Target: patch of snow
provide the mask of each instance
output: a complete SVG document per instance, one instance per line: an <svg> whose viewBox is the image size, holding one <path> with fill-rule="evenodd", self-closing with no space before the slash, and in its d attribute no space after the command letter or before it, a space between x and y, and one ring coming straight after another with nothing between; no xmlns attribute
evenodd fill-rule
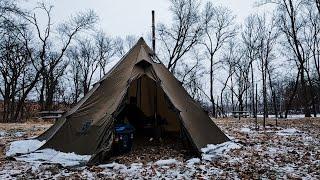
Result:
<svg viewBox="0 0 320 180"><path fill-rule="evenodd" d="M88 180L92 180L97 179L93 176L92 172L89 171L85 169L85 170L82 171L81 176L83 178Z"/></svg>
<svg viewBox="0 0 320 180"><path fill-rule="evenodd" d="M156 165L161 166L175 164L177 164L178 161L174 159L168 159L166 160L159 160L155 162Z"/></svg>
<svg viewBox="0 0 320 180"><path fill-rule="evenodd" d="M191 160L190 158L187 162L188 165L192 165L200 163L200 159L198 158L192 158Z"/></svg>
<svg viewBox="0 0 320 180"><path fill-rule="evenodd" d="M9 180L14 178L13 177L22 173L22 171L20 170L4 170L0 172L0 179L7 180L5 179Z"/></svg>
<svg viewBox="0 0 320 180"><path fill-rule="evenodd" d="M250 133L251 131L251 129L249 128L242 128L241 127L240 132L246 133Z"/></svg>
<svg viewBox="0 0 320 180"><path fill-rule="evenodd" d="M201 149L202 152L206 154L223 154L223 153L232 149L237 149L241 148L240 145L237 144L231 141L230 141L220 144L215 145L211 144L207 145L207 147Z"/></svg>
<svg viewBox="0 0 320 180"><path fill-rule="evenodd" d="M294 128L290 128L288 129L284 129L277 132L276 134L282 136L286 136L295 135L301 133L300 131Z"/></svg>
<svg viewBox="0 0 320 180"><path fill-rule="evenodd" d="M133 163L129 168L127 167L124 168L124 166L120 171L120 172L126 174L130 176L135 175L138 173L139 173L139 171L143 166L143 164L141 163Z"/></svg>
<svg viewBox="0 0 320 180"><path fill-rule="evenodd" d="M113 162L113 163L99 165L99 167L103 168L107 168L115 170L124 169L128 168L125 166L125 165Z"/></svg>
<svg viewBox="0 0 320 180"><path fill-rule="evenodd" d="M27 140L15 141L11 143L9 148L7 152L6 151L6 156L13 156L17 154L23 154L35 151L36 150L42 146L45 142L46 141L41 141L34 139L31 139Z"/></svg>
<svg viewBox="0 0 320 180"><path fill-rule="evenodd" d="M39 150L32 153L16 157L17 160L28 162L33 164L37 166L43 163L43 162L47 163L60 164L65 167L72 166L80 165L85 163L88 162L91 157L90 155L80 155L73 153L66 153L54 150L55 149L42 149L44 150Z"/></svg>
<svg viewBox="0 0 320 180"><path fill-rule="evenodd" d="M293 115L289 115L288 114L287 119L301 119L305 118L305 115L303 114L291 114Z"/></svg>
<svg viewBox="0 0 320 180"><path fill-rule="evenodd" d="M291 173L295 171L294 166L293 166L289 164L290 165L287 165L281 169L285 170L283 171L287 173Z"/></svg>
<svg viewBox="0 0 320 180"><path fill-rule="evenodd" d="M7 133L3 131L0 131L0 137L3 137L7 135Z"/></svg>
<svg viewBox="0 0 320 180"><path fill-rule="evenodd" d="M243 162L243 159L241 158L235 157L233 158L228 160L229 163L235 165L233 164L238 164Z"/></svg>
<svg viewBox="0 0 320 180"><path fill-rule="evenodd" d="M133 163L129 166L124 165L113 162L113 163L99 165L100 168L104 168L103 172L102 173L107 177L113 178L111 179L116 179L115 175L118 174L124 175L127 177L133 177L131 178L136 179L139 177L140 171L143 167L143 164L141 163ZM149 164L148 167L151 167L151 164Z"/></svg>
<svg viewBox="0 0 320 180"><path fill-rule="evenodd" d="M211 161L213 159L221 156L225 153L233 149L240 149L241 147L241 146L234 142L230 141L224 143L215 145L211 144L207 145L207 147L201 149L202 153L202 159L207 161Z"/></svg>
<svg viewBox="0 0 320 180"><path fill-rule="evenodd" d="M279 155L282 154L286 153L288 151L287 147L286 149L281 149L277 147L267 147L266 151L267 150L265 153L269 155L270 157L274 158ZM269 160L271 160L270 158Z"/></svg>
<svg viewBox="0 0 320 180"><path fill-rule="evenodd" d="M286 119L292 120L297 119L297 120L305 118L305 115L303 114L289 114L288 113L287 118L280 118L279 114L278 116L278 120L288 120ZM276 116L274 115L268 115L268 118L272 119L276 119ZM263 115L259 114L258 113L258 118L263 118ZM317 118L318 116L319 118L320 114L317 114Z"/></svg>
<svg viewBox="0 0 320 180"><path fill-rule="evenodd" d="M14 135L16 137L21 137L25 135L27 133L23 132L15 132Z"/></svg>
<svg viewBox="0 0 320 180"><path fill-rule="evenodd" d="M306 141L312 141L314 139L310 136L303 136L303 139Z"/></svg>
<svg viewBox="0 0 320 180"><path fill-rule="evenodd" d="M269 152L273 154L279 152L279 148L272 147L268 147L268 152Z"/></svg>

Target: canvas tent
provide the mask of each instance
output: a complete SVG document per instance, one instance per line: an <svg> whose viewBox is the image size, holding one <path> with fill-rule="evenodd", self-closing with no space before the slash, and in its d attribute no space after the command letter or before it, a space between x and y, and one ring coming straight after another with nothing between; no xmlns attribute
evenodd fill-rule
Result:
<svg viewBox="0 0 320 180"><path fill-rule="evenodd" d="M103 157L107 156L112 147L114 128L116 117L121 111L122 107L126 104L130 103L132 97L134 97L137 105L143 112L147 116L153 116L157 115L167 120L167 122L164 126L167 131L184 131L193 146L199 151L208 144L218 144L229 140L225 134L219 129L197 102L196 103L181 85L181 84L153 54L153 52L141 37L136 44L100 81L96 83L86 96L74 107L63 115L51 128L38 137L39 140L46 140L46 143L40 149L51 148L65 152L74 152L78 154L88 154L93 155L90 162L96 162Z"/></svg>

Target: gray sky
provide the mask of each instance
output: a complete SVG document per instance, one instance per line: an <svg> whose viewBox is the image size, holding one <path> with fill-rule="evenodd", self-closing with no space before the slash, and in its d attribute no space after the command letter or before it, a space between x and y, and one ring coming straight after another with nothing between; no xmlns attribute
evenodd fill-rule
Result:
<svg viewBox="0 0 320 180"><path fill-rule="evenodd" d="M108 34L114 36L124 36L129 34L133 34L139 36L145 35L146 33L150 31L151 15L151 10L156 10L156 21L165 23L170 22L171 18L169 10L169 0L46 0L54 6L54 22L58 23L68 18L72 14L85 9L92 9L99 15L100 19L99 26L103 30ZM260 11L259 8L254 7L255 0L213 0L211 1L217 5L221 5L229 7L237 17L237 21L240 23L251 13L255 11ZM30 7L34 6L37 0L26 0L27 7L30 6ZM206 1L202 0L202 4Z"/></svg>

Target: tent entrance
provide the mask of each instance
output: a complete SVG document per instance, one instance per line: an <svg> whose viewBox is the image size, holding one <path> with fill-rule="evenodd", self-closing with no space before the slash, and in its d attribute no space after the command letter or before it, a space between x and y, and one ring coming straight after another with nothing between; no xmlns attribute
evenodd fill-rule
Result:
<svg viewBox="0 0 320 180"><path fill-rule="evenodd" d="M182 125L180 119L179 114L168 98L165 93L157 82L145 75L131 82L126 95L118 111L114 114L115 120L116 118L115 124L130 124L135 128L133 148L133 151L139 151L140 148L151 148L157 146L157 147L162 145L183 148L185 148L186 140L182 132Z"/></svg>
<svg viewBox="0 0 320 180"><path fill-rule="evenodd" d="M152 131L155 138L161 137L163 133L180 133L181 126L178 112L176 110L167 97L162 89L159 84L152 79L145 75L133 81L132 81L128 89L126 96L123 101L121 106L116 114L116 123L129 123L136 128L137 132L141 131L147 134L152 135ZM150 129L151 133L148 133L148 129Z"/></svg>

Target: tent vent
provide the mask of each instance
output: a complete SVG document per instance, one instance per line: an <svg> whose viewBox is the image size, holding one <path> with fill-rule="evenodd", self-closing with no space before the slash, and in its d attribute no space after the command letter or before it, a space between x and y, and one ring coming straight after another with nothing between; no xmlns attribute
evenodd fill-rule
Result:
<svg viewBox="0 0 320 180"><path fill-rule="evenodd" d="M145 60L142 60L136 64L138 66L144 69L145 69L151 66L151 62L150 64L149 62Z"/></svg>

